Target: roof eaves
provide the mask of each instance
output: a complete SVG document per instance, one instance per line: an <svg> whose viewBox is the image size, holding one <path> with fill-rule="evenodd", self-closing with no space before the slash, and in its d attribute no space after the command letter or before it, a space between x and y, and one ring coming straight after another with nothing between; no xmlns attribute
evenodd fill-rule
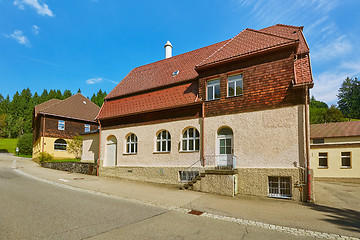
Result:
<svg viewBox="0 0 360 240"><path fill-rule="evenodd" d="M98 123L94 120L90 120L78 118L67 116L60 115L49 113L43 112L39 112L39 114L47 115L52 116L58 117L71 119L83 121L90 122Z"/></svg>
<svg viewBox="0 0 360 240"><path fill-rule="evenodd" d="M190 103L182 104L181 105L177 105L169 107L162 108L149 110L137 112L135 112L127 114L114 116L102 118L99 118L100 121L103 120L116 119L114 118L125 117L135 115L143 114L145 113L161 111L171 109L183 107L190 106L194 105L201 104L203 101L197 97L196 97L194 102ZM198 100L198 101L195 100L199 99Z"/></svg>

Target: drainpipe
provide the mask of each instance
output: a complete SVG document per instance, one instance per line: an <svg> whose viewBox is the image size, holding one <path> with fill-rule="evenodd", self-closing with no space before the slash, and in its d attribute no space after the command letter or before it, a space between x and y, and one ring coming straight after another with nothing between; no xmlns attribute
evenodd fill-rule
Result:
<svg viewBox="0 0 360 240"><path fill-rule="evenodd" d="M305 124L306 144L306 155L307 175L307 184L308 194L307 199L310 203L311 199L311 180L310 161L310 138L309 134L310 130L309 117L308 115L309 107L308 99L309 95L309 89L307 85L305 87Z"/></svg>
<svg viewBox="0 0 360 240"><path fill-rule="evenodd" d="M96 176L99 176L99 167L100 163L101 149L101 123L99 119L98 118L98 123L100 127L99 132L99 147L98 145L99 149L99 153L97 161L97 165Z"/></svg>
<svg viewBox="0 0 360 240"><path fill-rule="evenodd" d="M45 142L44 137L45 123L45 115L46 117L45 113L43 116L43 121L42 136L42 151L40 152L44 152L44 147L45 143L44 140Z"/></svg>
<svg viewBox="0 0 360 240"><path fill-rule="evenodd" d="M201 132L201 141L202 151L201 149L202 166L205 167L205 163L204 148L204 101L202 104L202 117Z"/></svg>

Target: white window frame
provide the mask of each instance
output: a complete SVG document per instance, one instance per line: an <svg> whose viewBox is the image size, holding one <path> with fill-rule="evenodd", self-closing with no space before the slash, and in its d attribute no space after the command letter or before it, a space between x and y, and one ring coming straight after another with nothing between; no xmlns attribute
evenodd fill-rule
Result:
<svg viewBox="0 0 360 240"><path fill-rule="evenodd" d="M58 130L65 130L65 121L63 120L58 120Z"/></svg>
<svg viewBox="0 0 360 240"><path fill-rule="evenodd" d="M126 153L129 154L137 154L138 148L138 140L137 136L133 133L131 134L129 134L126 139Z"/></svg>
<svg viewBox="0 0 360 240"><path fill-rule="evenodd" d="M90 125L88 124L83 125L85 126L85 130L83 131L87 132L90 132Z"/></svg>
<svg viewBox="0 0 360 240"><path fill-rule="evenodd" d="M269 197L284 198L291 198L291 177L279 176L269 176L268 179L269 184L268 185L268 195Z"/></svg>
<svg viewBox="0 0 360 240"><path fill-rule="evenodd" d="M230 97L238 96L243 95L243 75L241 74L235 74L237 75L232 75L228 76L227 92L227 96ZM234 83L234 95L230 95L230 89L229 85L232 83ZM237 93L237 89L238 85L241 85L241 93Z"/></svg>
<svg viewBox="0 0 360 240"><path fill-rule="evenodd" d="M196 128L190 127L183 132L182 137L182 142L181 140L182 148L181 146L182 151L186 152L199 151L200 149L200 134L198 130ZM192 129L192 136L190 133L190 129ZM192 150L190 147L191 143L192 145ZM197 146L197 148L195 147ZM197 145L196 144L197 142Z"/></svg>
<svg viewBox="0 0 360 240"><path fill-rule="evenodd" d="M351 152L341 152L341 168L351 168L352 163L351 160ZM343 160L348 158L349 160L349 165L345 165L344 167L343 163ZM344 155L348 153L349 153L349 155Z"/></svg>
<svg viewBox="0 0 360 240"><path fill-rule="evenodd" d="M206 93L207 100L215 100L220 99L220 79L218 78L216 79L214 79L207 81L207 85L206 90L207 88L207 95ZM219 97L217 98L216 99L215 92L216 94L216 90L217 86L219 90ZM212 94L213 98L210 98L209 95L210 91Z"/></svg>
<svg viewBox="0 0 360 240"><path fill-rule="evenodd" d="M62 139L56 139L54 142L54 150L57 151L67 151L67 144L66 140ZM55 146L65 146L65 149L56 149ZM57 140L63 140L66 142L64 143L56 143Z"/></svg>
<svg viewBox="0 0 360 240"><path fill-rule="evenodd" d="M170 133L166 130L162 130L157 134L156 143L156 152L170 152L171 150L171 137ZM163 136L164 134L162 133L165 133L165 137ZM163 144L164 144L165 142L165 148Z"/></svg>
<svg viewBox="0 0 360 240"><path fill-rule="evenodd" d="M318 161L319 165L319 168L328 168L328 153L326 152L319 152L319 163ZM320 160L322 159L326 159L326 166L324 166L320 165ZM326 153L326 157L325 155Z"/></svg>

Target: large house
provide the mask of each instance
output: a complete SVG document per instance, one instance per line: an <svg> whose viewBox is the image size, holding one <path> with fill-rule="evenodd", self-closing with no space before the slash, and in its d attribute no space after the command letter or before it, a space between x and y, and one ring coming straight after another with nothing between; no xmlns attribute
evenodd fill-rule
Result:
<svg viewBox="0 0 360 240"><path fill-rule="evenodd" d="M171 56L172 45L168 41L165 46L166 59L135 68L107 95L97 118L100 125L100 175L160 183L177 184L181 181L186 181L186 186L200 191L211 192L228 195L241 194L275 197L290 198L297 200L305 200L310 193L306 184L310 182L310 175L307 176L309 143L308 106L309 90L313 85L309 55L309 48L303 35L303 27L298 27L278 24L261 30L246 29L231 39L175 56Z"/></svg>
<svg viewBox="0 0 360 240"><path fill-rule="evenodd" d="M351 182L360 182L360 121L354 121L352 122L343 122L319 124L311 125L311 165L313 169L315 179L319 180Z"/></svg>
<svg viewBox="0 0 360 240"><path fill-rule="evenodd" d="M74 138L74 136L79 135L80 133L93 131L98 129L98 124L95 119L100 109L98 106L79 93L64 100L52 99L36 106L33 111L33 158L38 158L40 152L46 152L52 154L56 158L75 158L76 156L68 151L67 148L68 141Z"/></svg>

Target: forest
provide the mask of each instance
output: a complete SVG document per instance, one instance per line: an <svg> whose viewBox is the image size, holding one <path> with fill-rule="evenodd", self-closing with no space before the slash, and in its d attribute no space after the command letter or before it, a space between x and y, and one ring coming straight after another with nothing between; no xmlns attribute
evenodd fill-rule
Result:
<svg viewBox="0 0 360 240"><path fill-rule="evenodd" d="M0 138L17 138L26 133L32 133L32 114L34 106L35 106L51 99L57 99L62 100L68 98L74 94L69 90L65 90L62 92L59 90L52 89L48 92L45 88L41 94L36 93L32 94L30 89L26 88L19 93L18 91L14 94L12 98L8 95L5 97L0 93ZM101 107L102 104L107 93L100 89L96 94L94 93L90 99L94 103ZM80 88L76 93L81 93Z"/></svg>
<svg viewBox="0 0 360 240"><path fill-rule="evenodd" d="M356 78L351 78L347 77L342 83L338 91L337 98L338 98L337 105L331 105L330 107L324 102L316 100L312 95L310 101L310 124L317 124L334 122L355 121L360 120L360 81Z"/></svg>

